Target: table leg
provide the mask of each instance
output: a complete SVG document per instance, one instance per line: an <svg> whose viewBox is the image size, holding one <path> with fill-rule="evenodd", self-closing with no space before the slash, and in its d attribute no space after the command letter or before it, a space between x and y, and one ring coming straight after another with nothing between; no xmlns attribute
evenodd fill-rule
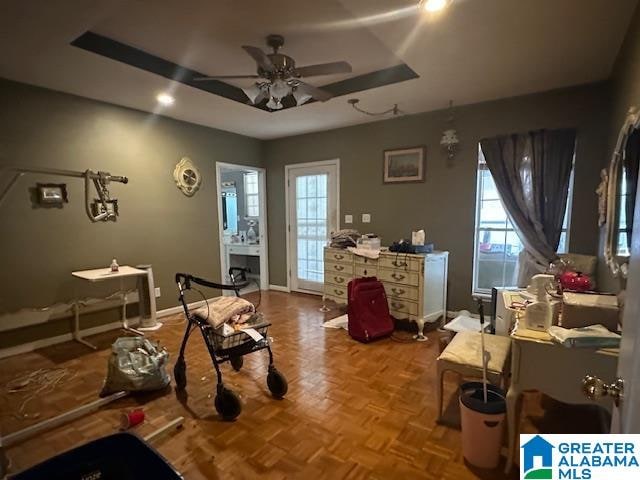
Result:
<svg viewBox="0 0 640 480"><path fill-rule="evenodd" d="M519 413L518 408L519 404L519 400L522 394L523 393L512 385L509 389L506 397L507 419L508 443L508 452L505 467L505 473L508 474L512 468L519 428Z"/></svg>
<svg viewBox="0 0 640 480"><path fill-rule="evenodd" d="M424 318L420 317L418 317L415 321L417 325L418 329L417 335L413 337L416 341L423 342L428 340L428 339L424 334L424 328L425 322Z"/></svg>
<svg viewBox="0 0 640 480"><path fill-rule="evenodd" d="M509 473L512 467L515 453L519 427L519 400L522 394L520 386L520 344L516 341L512 341L511 376L511 384L506 396L508 444L508 453L505 466L505 473Z"/></svg>
<svg viewBox="0 0 640 480"><path fill-rule="evenodd" d="M124 287L124 282L122 278L120 280L120 290L122 293L122 304L121 311L122 327L125 331L137 334L137 335L144 336L144 333L140 331L129 326L127 317L126 313L127 303L127 293Z"/></svg>
<svg viewBox="0 0 640 480"><path fill-rule="evenodd" d="M124 288L124 283L122 278L120 278L120 289L122 301L121 319L123 324L123 327L125 330L128 329L128 324L126 316L127 296L126 292Z"/></svg>
<svg viewBox="0 0 640 480"><path fill-rule="evenodd" d="M73 339L78 342L94 350L98 350L96 346L83 339L81 336L79 323L80 319L80 308L78 298L74 302L74 322Z"/></svg>

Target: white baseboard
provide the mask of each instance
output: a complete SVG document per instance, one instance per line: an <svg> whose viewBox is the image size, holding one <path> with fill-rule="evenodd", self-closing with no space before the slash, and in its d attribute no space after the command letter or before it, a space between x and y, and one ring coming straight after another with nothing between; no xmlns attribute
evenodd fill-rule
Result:
<svg viewBox="0 0 640 480"><path fill-rule="evenodd" d="M3 349L0 349L0 358L31 352L38 349L57 344L73 340L73 334L71 332L53 337L45 338ZM122 322L118 321L81 330L81 335L84 337L122 328ZM136 326L139 322L139 318L127 318L129 326Z"/></svg>
<svg viewBox="0 0 640 480"><path fill-rule="evenodd" d="M157 311L156 316L158 319L185 312L181 303L180 305ZM214 299L210 298L206 300L202 300L194 302L188 304L188 309L193 309L198 308L213 300Z"/></svg>
<svg viewBox="0 0 640 480"><path fill-rule="evenodd" d="M10 347L4 349L0 349L0 358L31 352L38 349L73 340L73 334L71 332L60 335L41 339ZM118 321L85 329L81 329L81 334L83 337L118 329L122 327L122 322ZM181 304L177 306L157 311L157 318L159 319L184 312ZM196 308L205 305L205 301L202 300L188 304L190 309ZM139 325L139 318L127 318L129 325L134 326ZM87 309L82 311L87 314ZM213 299L207 299L208 302Z"/></svg>
<svg viewBox="0 0 640 480"><path fill-rule="evenodd" d="M278 291L288 293L290 293L290 289L288 287L284 286L276 285L271 285L270 283L269 288L269 290Z"/></svg>

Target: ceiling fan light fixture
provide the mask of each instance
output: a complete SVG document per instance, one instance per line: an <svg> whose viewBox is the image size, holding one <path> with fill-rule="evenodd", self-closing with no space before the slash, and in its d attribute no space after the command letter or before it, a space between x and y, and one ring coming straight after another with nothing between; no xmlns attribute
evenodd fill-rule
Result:
<svg viewBox="0 0 640 480"><path fill-rule="evenodd" d="M269 90L272 97L279 99L281 99L291 94L291 87L284 80L280 79L276 79L270 86Z"/></svg>
<svg viewBox="0 0 640 480"><path fill-rule="evenodd" d="M261 87L257 84L254 84L250 86L242 89L245 94L251 102L252 104L256 104L256 99L261 95L262 91Z"/></svg>
<svg viewBox="0 0 640 480"><path fill-rule="evenodd" d="M297 89L296 88L293 92L293 97L295 98L297 106L298 105L302 105L304 104L313 98L312 96L308 94Z"/></svg>
<svg viewBox="0 0 640 480"><path fill-rule="evenodd" d="M266 105L266 106L272 110L279 110L283 108L283 106L280 99L273 96L271 96L269 100Z"/></svg>

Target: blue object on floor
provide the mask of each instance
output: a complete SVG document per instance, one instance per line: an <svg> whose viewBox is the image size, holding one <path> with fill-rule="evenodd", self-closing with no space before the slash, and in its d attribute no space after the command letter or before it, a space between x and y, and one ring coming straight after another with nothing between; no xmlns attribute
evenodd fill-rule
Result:
<svg viewBox="0 0 640 480"><path fill-rule="evenodd" d="M118 433L96 440L51 458L12 477L11 480L84 480L88 479L111 480L140 480L144 479L165 480L183 480L182 476L158 453L142 439L130 433Z"/></svg>

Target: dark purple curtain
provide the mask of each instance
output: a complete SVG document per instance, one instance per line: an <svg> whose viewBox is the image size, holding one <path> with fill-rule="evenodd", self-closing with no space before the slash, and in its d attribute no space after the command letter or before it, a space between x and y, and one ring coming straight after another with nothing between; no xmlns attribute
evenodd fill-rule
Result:
<svg viewBox="0 0 640 480"><path fill-rule="evenodd" d="M506 211L524 246L524 252L519 263L517 282L519 286L526 286L532 275L545 271L551 261L555 260L562 229L575 148L576 131L572 129L541 130L518 134L507 135L481 140L482 151L497 188Z"/></svg>

